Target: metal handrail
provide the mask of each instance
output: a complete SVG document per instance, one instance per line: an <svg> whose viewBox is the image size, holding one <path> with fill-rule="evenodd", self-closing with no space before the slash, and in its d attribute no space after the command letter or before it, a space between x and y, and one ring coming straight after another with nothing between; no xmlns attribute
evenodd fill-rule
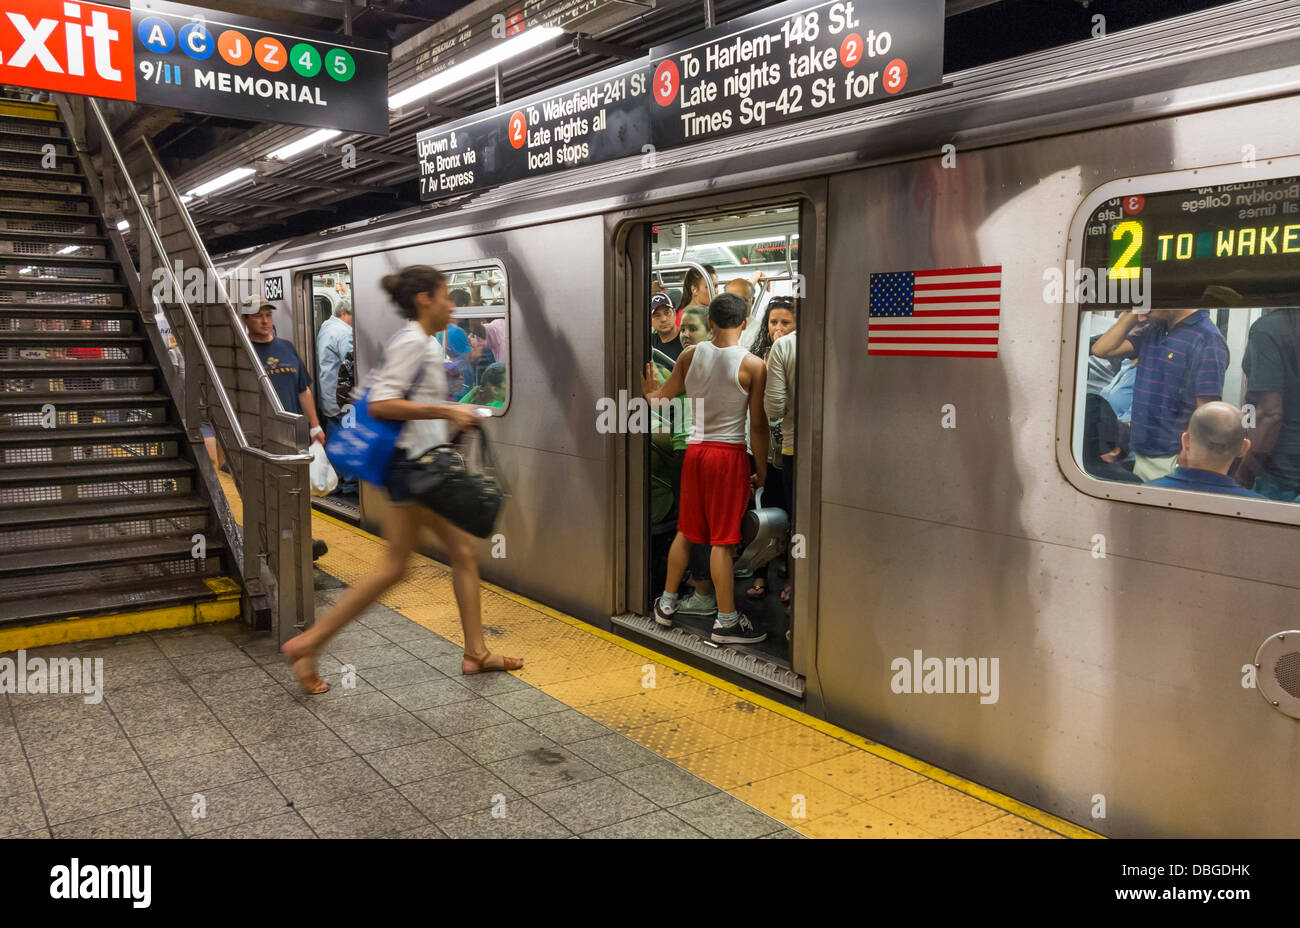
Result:
<svg viewBox="0 0 1300 928"><path fill-rule="evenodd" d="M234 307L221 275L217 274L209 253L188 212L179 208L177 213L196 249L206 270L214 277L220 289L221 303L229 312L232 329L243 342L250 356L256 353L238 312ZM141 142L150 159L151 165L164 187L168 196L179 206L183 201L174 186L169 175L162 168L156 150L148 138L141 137ZM290 419L298 417L284 410L264 368L258 364L258 377L264 393L273 403L273 410L280 416Z"/></svg>
<svg viewBox="0 0 1300 928"><path fill-rule="evenodd" d="M666 271L684 270L695 269L700 273L709 292L710 300L716 295L711 278L701 263L689 261L681 261L668 264L663 264L652 267L652 272L659 273Z"/></svg>
<svg viewBox="0 0 1300 928"><path fill-rule="evenodd" d="M125 185L133 201L143 229L147 230L151 243L163 266L190 332L199 332L199 327L183 294L183 289L176 279L160 236L131 180L121 153L95 100L91 98L87 102L100 128L101 135L119 170L126 181ZM310 454L273 454L250 444L224 389L214 390L222 409L230 423L239 451L272 463L288 463L311 462ZM195 339L194 342L210 382L220 384L217 368L202 340ZM280 404L263 367L260 378L279 408ZM225 305L234 313L223 283L221 289ZM165 309L151 289L150 298L156 308ZM210 269L211 263L205 249L202 253ZM289 416L281 406L278 411L283 415ZM247 346L250 355L253 351L250 341ZM150 147L150 155L156 160L156 156ZM242 331L246 343L248 333ZM171 182L163 175L169 187Z"/></svg>

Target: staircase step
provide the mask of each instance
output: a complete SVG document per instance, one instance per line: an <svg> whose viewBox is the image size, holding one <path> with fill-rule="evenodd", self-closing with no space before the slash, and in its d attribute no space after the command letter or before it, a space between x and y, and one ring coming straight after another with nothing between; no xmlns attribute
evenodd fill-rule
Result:
<svg viewBox="0 0 1300 928"><path fill-rule="evenodd" d="M15 333L0 331L0 369L25 363L69 365L69 369L82 370L92 362L115 362L127 364L140 364L145 358L145 337L138 335L126 335L108 332L90 333L35 332L31 333Z"/></svg>
<svg viewBox="0 0 1300 928"><path fill-rule="evenodd" d="M117 563L108 562L81 567L71 566L56 571L43 571L39 574L15 573L0 577L0 602L29 599L41 593L52 598L69 593L80 593L87 590L106 595L117 589L138 587L145 584L157 584L180 578L202 579L222 575L220 559L215 557L200 559L190 558L187 545L185 552Z"/></svg>
<svg viewBox="0 0 1300 928"><path fill-rule="evenodd" d="M186 577L104 591L96 590L0 602L0 622L12 624L123 612L137 612L195 603L209 603L223 596L209 585L218 586L219 578ZM30 630L35 634L41 630L37 627Z"/></svg>
<svg viewBox="0 0 1300 928"><path fill-rule="evenodd" d="M145 538L180 537L191 539L196 532L206 534L209 526L208 501L196 494L187 497L131 498L109 502L96 502L11 508L0 514L0 552L32 551L43 548L96 544Z"/></svg>
<svg viewBox="0 0 1300 928"><path fill-rule="evenodd" d="M90 257L56 253L45 255L28 254L8 252L0 255L0 265L53 267L118 268L116 259L105 257ZM8 238L4 233L0 233L0 239ZM34 278L41 281L45 278Z"/></svg>
<svg viewBox="0 0 1300 928"><path fill-rule="evenodd" d="M62 122L57 119L43 118L17 115L9 113L0 113L0 137L9 134L25 135L29 134L46 135L52 138L67 138Z"/></svg>
<svg viewBox="0 0 1300 928"><path fill-rule="evenodd" d="M34 208L15 208L7 207L0 203L0 221L26 220L47 225L69 223L80 225L94 225L98 235L102 233L102 225L98 216L92 214L88 211L79 213L68 209L60 209L50 210ZM66 232L61 233L55 230L45 231L39 228L31 231L43 234L74 234Z"/></svg>
<svg viewBox="0 0 1300 928"><path fill-rule="evenodd" d="M61 158L56 155L54 168L47 168L42 165L46 155L39 151L5 152L3 148L3 139L0 137L0 180L7 177L22 178L42 177L62 179L69 178L85 181L78 159L66 155Z"/></svg>
<svg viewBox="0 0 1300 928"><path fill-rule="evenodd" d="M202 497L196 495L184 498L148 499L133 499L75 504L70 506L49 505L0 509L0 533L25 528L64 526L100 522L125 522L160 517L206 515L209 503Z"/></svg>
<svg viewBox="0 0 1300 928"><path fill-rule="evenodd" d="M116 408L138 406L151 406L169 403L168 395L155 392L112 393L94 393L89 391L81 394L64 393L51 396L38 396L0 392L0 412L7 410L38 410L45 405L51 405L58 411L66 408L79 409Z"/></svg>
<svg viewBox="0 0 1300 928"><path fill-rule="evenodd" d="M0 468L31 465L82 464L176 459L185 440L184 431L174 426L146 426L141 427L40 429L24 429L0 433Z"/></svg>
<svg viewBox="0 0 1300 928"><path fill-rule="evenodd" d="M73 361L0 361L0 378L23 376L51 377L86 376L149 376L158 374L158 368L152 364L105 362L101 359L86 359Z"/></svg>
<svg viewBox="0 0 1300 928"><path fill-rule="evenodd" d="M0 239L11 242L35 242L60 247L67 245L93 245L108 247L109 239L102 232L98 222L88 217L62 216L58 217L38 216L17 211L0 211ZM56 226L61 228L41 228ZM13 253L20 253L16 248Z"/></svg>
<svg viewBox="0 0 1300 928"><path fill-rule="evenodd" d="M143 345L146 341L144 336L119 333L86 333L63 330L34 333L13 333L0 328L0 346L61 347L98 347L132 345ZM0 324L4 321L0 314Z"/></svg>
<svg viewBox="0 0 1300 928"><path fill-rule="evenodd" d="M0 486L23 486L63 484L88 481L126 480L141 477L190 475L196 467L188 461L180 459L165 459L156 461L82 464L11 468L0 468Z"/></svg>
<svg viewBox="0 0 1300 928"><path fill-rule="evenodd" d="M169 439L183 440L186 432L178 425L143 425L133 426L73 427L69 428L14 430L0 431L0 449L6 446L22 446L40 443L44 444L71 443L86 441L102 442ZM0 513L0 524L4 514Z"/></svg>
<svg viewBox="0 0 1300 928"><path fill-rule="evenodd" d="M57 572L95 565L122 565L155 562L180 558L200 560L192 557L194 543L187 537L139 538L107 543L71 546L57 550L0 553L0 595L3 595L4 580L18 574L40 573L41 577L51 577L51 586L57 585ZM216 558L224 548L215 537L204 545L206 559Z"/></svg>
<svg viewBox="0 0 1300 928"><path fill-rule="evenodd" d="M184 497L190 495L196 483L195 466L188 461L174 458L129 462L97 463L90 466L83 464L50 464L34 467L0 468L0 506L62 505L130 498Z"/></svg>
<svg viewBox="0 0 1300 928"><path fill-rule="evenodd" d="M28 277L0 278L0 288L23 288L28 292L45 292L59 290L75 290L89 293L106 291L123 292L127 290L126 284L117 282L86 280L51 279Z"/></svg>
<svg viewBox="0 0 1300 928"><path fill-rule="evenodd" d="M44 144L54 144L56 157L60 159L69 158L75 159L76 155L71 153L68 141L54 138L41 139L36 137L8 134L0 134L0 154L20 154L35 155L39 157L44 155L42 148Z"/></svg>

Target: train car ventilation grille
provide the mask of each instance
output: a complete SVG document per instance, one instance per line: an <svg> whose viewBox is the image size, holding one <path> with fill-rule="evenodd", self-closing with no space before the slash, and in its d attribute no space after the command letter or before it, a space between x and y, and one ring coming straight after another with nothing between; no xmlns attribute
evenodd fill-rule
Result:
<svg viewBox="0 0 1300 928"><path fill-rule="evenodd" d="M1279 711L1293 718L1300 719L1300 630L1291 630L1274 634L1262 643L1255 658L1257 688L1266 701Z"/></svg>

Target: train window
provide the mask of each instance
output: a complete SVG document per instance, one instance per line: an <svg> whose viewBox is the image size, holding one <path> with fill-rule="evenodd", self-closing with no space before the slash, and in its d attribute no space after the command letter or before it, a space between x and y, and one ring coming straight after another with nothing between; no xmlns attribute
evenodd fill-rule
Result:
<svg viewBox="0 0 1300 928"><path fill-rule="evenodd" d="M508 316L507 283L504 269L497 264L448 271L449 294L456 307L451 324L442 332L434 336L444 347L447 368L448 400L491 408L495 414L502 414L508 402L509 388Z"/></svg>
<svg viewBox="0 0 1300 928"><path fill-rule="evenodd" d="M1182 491L1176 505L1230 511L1209 497L1300 503L1300 178L1279 177L1134 194L1134 182L1126 182L1122 195L1090 203L1075 234L1082 247L1081 267L1063 280L1080 310L1072 446L1076 462L1087 475L1111 483ZM1263 519L1274 507L1254 507ZM1197 180L1218 180L1216 169Z"/></svg>

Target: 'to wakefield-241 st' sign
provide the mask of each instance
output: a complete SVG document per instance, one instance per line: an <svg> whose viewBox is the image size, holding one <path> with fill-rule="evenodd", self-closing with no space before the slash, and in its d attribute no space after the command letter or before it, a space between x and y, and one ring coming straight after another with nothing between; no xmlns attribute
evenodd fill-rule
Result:
<svg viewBox="0 0 1300 928"><path fill-rule="evenodd" d="M383 135L388 135L387 52L378 44L315 30L290 27L158 0L134 0L130 10L77 0L24 0L19 9L0 14L0 83L179 108L197 112Z"/></svg>

